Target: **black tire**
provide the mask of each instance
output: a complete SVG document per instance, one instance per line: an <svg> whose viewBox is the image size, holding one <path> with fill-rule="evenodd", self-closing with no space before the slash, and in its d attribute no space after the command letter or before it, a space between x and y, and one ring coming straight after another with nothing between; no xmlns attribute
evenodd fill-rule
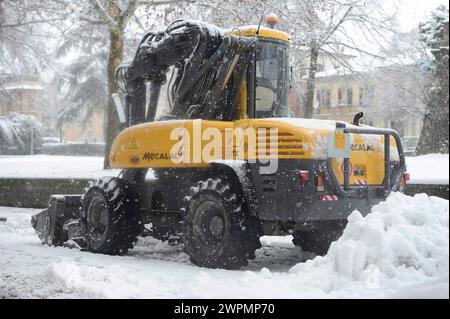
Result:
<svg viewBox="0 0 450 319"><path fill-rule="evenodd" d="M315 229L306 231L297 231L293 233L293 237L294 237L292 241L295 246L300 246L302 250L314 253L318 255L322 256L326 255L332 242L336 241L341 237L346 224L346 221L323 221L319 227Z"/></svg>
<svg viewBox="0 0 450 319"><path fill-rule="evenodd" d="M183 227L183 240L185 247L185 251L189 256L192 263L202 267L232 269L237 269L248 264L248 258L254 258L255 250L261 247L256 223L246 216L241 195L232 186L229 182L211 178L207 180L199 182L197 186L191 188L190 195L185 198L186 203Z"/></svg>
<svg viewBox="0 0 450 319"><path fill-rule="evenodd" d="M126 180L113 177L106 177L96 181L87 191L83 198L82 207L82 228L87 244L87 249L95 253L99 253L111 255L122 255L132 248L137 239L137 236L142 232L144 228L140 218L138 198L131 186Z"/></svg>

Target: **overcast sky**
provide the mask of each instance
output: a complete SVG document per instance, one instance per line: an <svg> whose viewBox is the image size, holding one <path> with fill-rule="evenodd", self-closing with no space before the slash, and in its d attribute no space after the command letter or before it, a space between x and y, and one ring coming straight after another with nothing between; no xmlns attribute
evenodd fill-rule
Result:
<svg viewBox="0 0 450 319"><path fill-rule="evenodd" d="M442 4L448 6L448 0L385 0L387 4L390 2L392 6L398 8L398 18L402 31L408 31L418 26L419 22L421 22L427 19L432 11L440 5Z"/></svg>

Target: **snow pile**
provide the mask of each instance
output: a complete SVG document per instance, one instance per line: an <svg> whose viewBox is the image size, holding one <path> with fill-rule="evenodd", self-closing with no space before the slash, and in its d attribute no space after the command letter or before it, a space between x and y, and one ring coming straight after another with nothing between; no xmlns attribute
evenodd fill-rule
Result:
<svg viewBox="0 0 450 319"><path fill-rule="evenodd" d="M303 277L309 273L315 274L320 273L335 276L332 282L342 284L340 289L344 289L349 286L364 286L375 291L382 289L387 297L413 297L417 298L428 297L448 298L449 294L449 208L448 201L436 197L432 197L422 194L411 197L398 193L391 195L386 201L379 204L372 209L372 213L364 218L357 210L349 217L348 224L342 237L331 246L327 256L316 258L303 264L299 264L292 268L291 272Z"/></svg>
<svg viewBox="0 0 450 319"><path fill-rule="evenodd" d="M103 170L104 157L72 156L61 156L39 155L33 156L8 156L0 157L0 178L67 178L80 179L99 178L103 176L117 176L121 171L116 169L107 170Z"/></svg>

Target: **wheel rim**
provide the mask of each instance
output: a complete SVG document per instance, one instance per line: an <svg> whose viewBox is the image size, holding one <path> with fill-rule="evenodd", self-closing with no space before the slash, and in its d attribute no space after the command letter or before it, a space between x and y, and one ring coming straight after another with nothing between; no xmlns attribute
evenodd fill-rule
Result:
<svg viewBox="0 0 450 319"><path fill-rule="evenodd" d="M108 223L108 206L106 200L103 195L99 194L95 194L92 198L87 211L87 220L88 236L91 241L96 241L102 238L106 231Z"/></svg>
<svg viewBox="0 0 450 319"><path fill-rule="evenodd" d="M205 244L209 246L215 246L222 242L226 232L226 225L225 214L224 210L221 206L216 203L212 201L204 201L197 207L194 228L195 235Z"/></svg>

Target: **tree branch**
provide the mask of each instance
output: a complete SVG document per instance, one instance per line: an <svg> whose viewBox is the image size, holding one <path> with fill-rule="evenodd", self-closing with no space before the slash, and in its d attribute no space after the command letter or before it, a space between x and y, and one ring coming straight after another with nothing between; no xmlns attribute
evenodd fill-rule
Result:
<svg viewBox="0 0 450 319"><path fill-rule="evenodd" d="M33 20L11 24L0 24L0 28L15 28L28 25L37 24L47 23L56 21L60 21L65 20L65 16L60 18L56 18L37 20Z"/></svg>
<svg viewBox="0 0 450 319"><path fill-rule="evenodd" d="M134 13L139 4L139 0L130 0L127 7L121 12L118 19L120 27L125 27L128 23L129 19L133 16Z"/></svg>
<svg viewBox="0 0 450 319"><path fill-rule="evenodd" d="M97 10L105 20L113 29L117 29L118 27L117 21L110 16L106 10L101 4L99 1L100 0L90 0L95 9L96 7L97 9Z"/></svg>
<svg viewBox="0 0 450 319"><path fill-rule="evenodd" d="M147 5L156 6L172 4L178 2L192 3L196 3L198 1L196 0L138 0L138 5Z"/></svg>
<svg viewBox="0 0 450 319"><path fill-rule="evenodd" d="M103 20L94 19L94 18L84 15L80 15L79 17L81 21L85 21L93 24L106 24L108 23Z"/></svg>
<svg viewBox="0 0 450 319"><path fill-rule="evenodd" d="M321 42L319 47L321 47L323 44L324 43L328 41L328 40L334 33L345 21L347 16L349 15L353 8L354 7L352 3L347 10L338 22L328 33Z"/></svg>

